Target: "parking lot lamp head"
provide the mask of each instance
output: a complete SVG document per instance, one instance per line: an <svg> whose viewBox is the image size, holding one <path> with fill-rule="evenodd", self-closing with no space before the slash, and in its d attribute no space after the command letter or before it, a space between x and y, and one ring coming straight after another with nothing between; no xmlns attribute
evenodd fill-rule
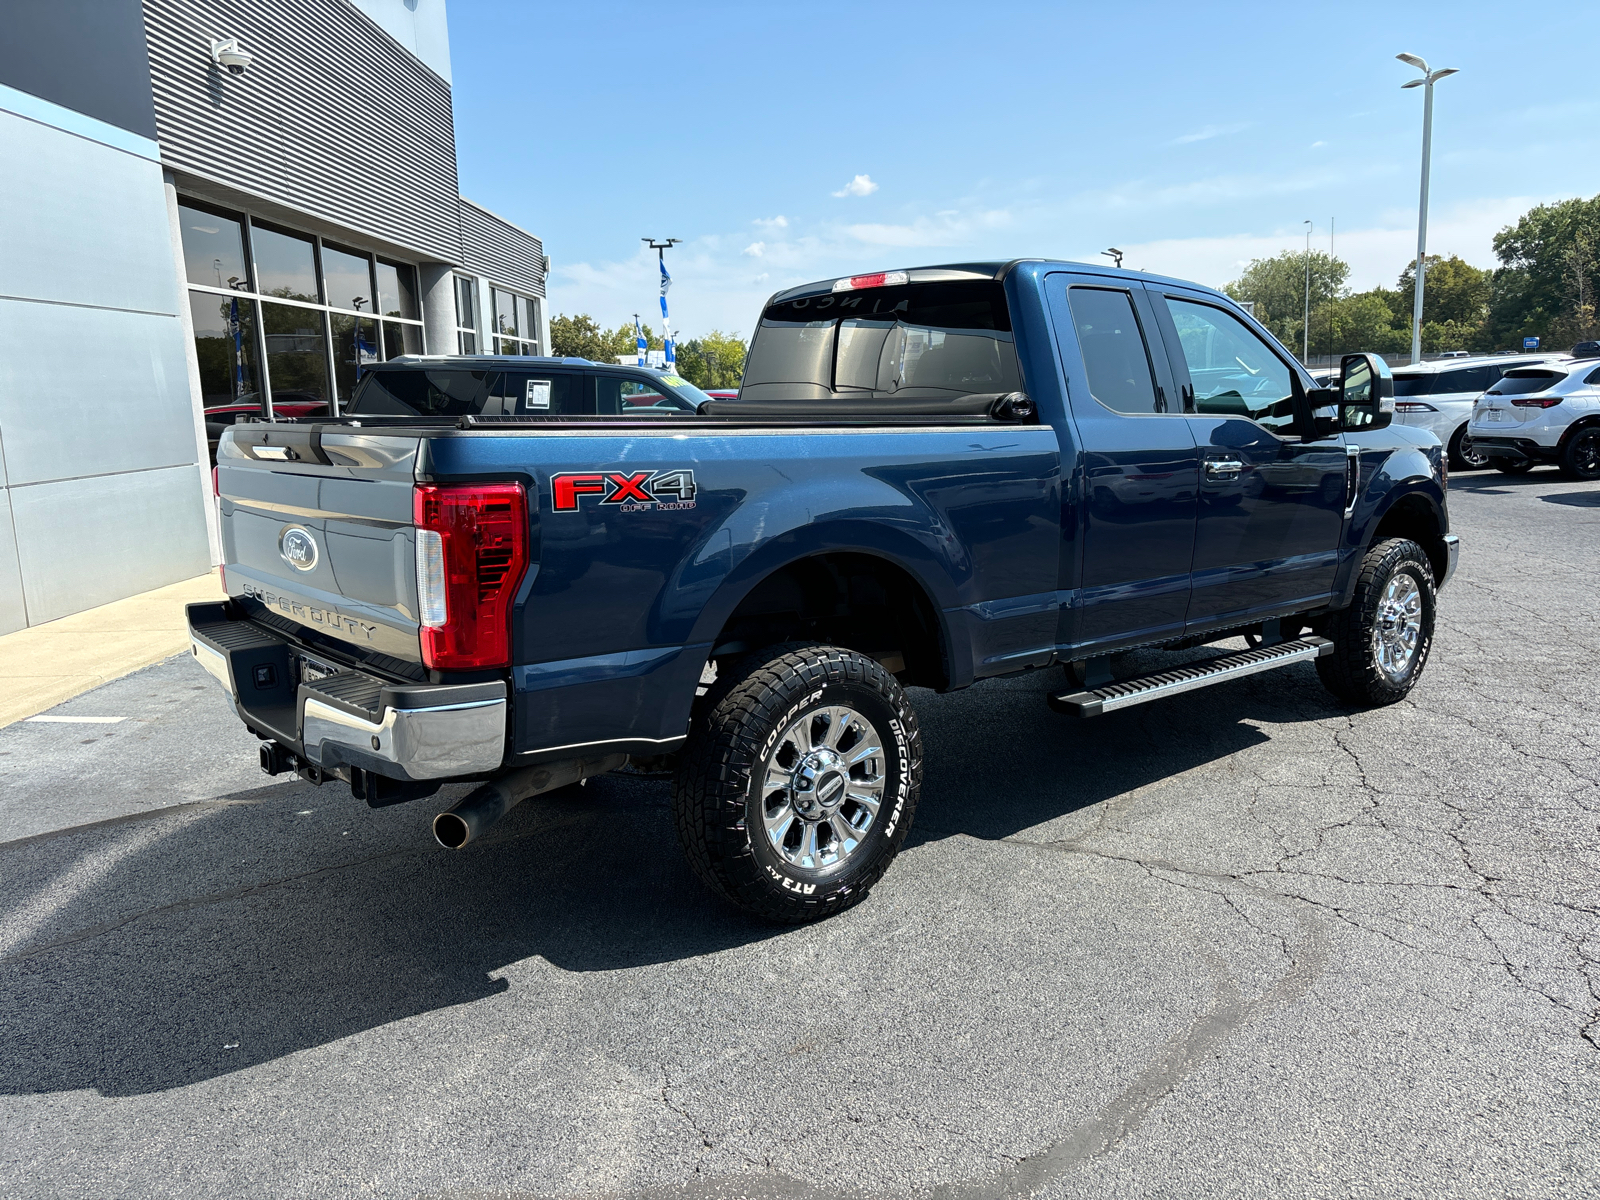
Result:
<svg viewBox="0 0 1600 1200"><path fill-rule="evenodd" d="M1420 336L1423 307L1430 160L1431 156L1431 126L1434 82L1458 72L1454 67L1430 70L1426 61L1419 56L1401 52L1396 58L1422 71L1422 76L1402 84L1403 89L1422 86L1425 92L1418 232L1418 248L1414 274L1414 294L1411 363L1421 362L1421 345Z"/></svg>

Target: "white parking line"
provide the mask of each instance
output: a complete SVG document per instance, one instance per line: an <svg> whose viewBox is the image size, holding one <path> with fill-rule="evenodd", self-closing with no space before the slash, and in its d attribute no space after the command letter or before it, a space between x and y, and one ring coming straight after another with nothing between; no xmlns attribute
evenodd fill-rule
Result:
<svg viewBox="0 0 1600 1200"><path fill-rule="evenodd" d="M108 724L122 722L128 718L121 716L34 716L25 719L25 722L48 723Z"/></svg>

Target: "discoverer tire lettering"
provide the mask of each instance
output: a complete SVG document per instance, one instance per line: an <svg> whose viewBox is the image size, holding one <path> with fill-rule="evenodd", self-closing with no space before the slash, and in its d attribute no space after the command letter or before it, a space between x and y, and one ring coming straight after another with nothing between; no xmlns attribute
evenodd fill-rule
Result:
<svg viewBox="0 0 1600 1200"><path fill-rule="evenodd" d="M885 872L909 833L919 795L922 760L917 718L897 680L880 663L855 651L824 645L791 642L754 653L735 668L712 705L695 717L673 787L674 816L680 839L694 871L711 890L749 913L777 922L800 923L825 917L858 903ZM789 860L763 821L767 773L797 724L815 716L819 730L830 713L846 713L860 721L850 729L876 731L876 741L856 743L864 751L881 746L881 753L865 759L882 773L881 797L871 818L856 810L864 827L859 842L848 842L833 865L806 867ZM841 790L837 776L824 782L854 798L854 776ZM827 738L820 738L815 754L827 752Z"/></svg>

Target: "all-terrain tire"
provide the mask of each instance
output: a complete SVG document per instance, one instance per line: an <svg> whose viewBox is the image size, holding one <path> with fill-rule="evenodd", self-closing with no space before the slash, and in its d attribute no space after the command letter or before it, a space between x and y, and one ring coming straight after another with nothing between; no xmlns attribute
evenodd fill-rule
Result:
<svg viewBox="0 0 1600 1200"><path fill-rule="evenodd" d="M1562 452L1559 465L1563 476L1570 480L1592 481L1600 479L1600 427L1590 426L1578 430L1568 441Z"/></svg>
<svg viewBox="0 0 1600 1200"><path fill-rule="evenodd" d="M1318 674L1327 689L1344 702L1361 707L1376 707L1396 703L1407 695L1425 668L1434 629L1436 593L1432 566L1422 548L1409 539L1387 539L1372 546L1362 559L1352 604L1325 620L1320 631L1334 643L1334 652L1315 660ZM1403 629L1416 630L1401 671L1391 669L1399 663L1395 647L1401 644Z"/></svg>
<svg viewBox="0 0 1600 1200"><path fill-rule="evenodd" d="M841 647L793 642L771 647L747 658L718 689L716 703L695 718L674 783L673 808L679 837L693 870L709 888L745 911L774 922L799 923L824 918L858 903L885 872L907 837L919 796L923 752L917 719L899 682L875 660ZM821 816L809 822L802 816L802 805L814 805ZM795 780L795 787L771 789L774 776ZM821 799L830 788L834 808L821 809ZM838 764L860 754L866 757L842 770Z"/></svg>

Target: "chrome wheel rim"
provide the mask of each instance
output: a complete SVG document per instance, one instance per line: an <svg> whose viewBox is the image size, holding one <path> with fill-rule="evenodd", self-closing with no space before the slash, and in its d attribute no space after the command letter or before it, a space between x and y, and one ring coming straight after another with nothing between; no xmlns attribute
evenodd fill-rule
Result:
<svg viewBox="0 0 1600 1200"><path fill-rule="evenodd" d="M1409 573L1399 572L1389 580L1379 601L1373 639L1374 654L1378 667L1391 682L1402 683L1416 657L1422 629L1422 594L1416 579Z"/></svg>
<svg viewBox="0 0 1600 1200"><path fill-rule="evenodd" d="M871 720L849 706L826 706L808 711L792 721L779 737L763 769L759 798L764 835L771 849L793 867L819 872L839 866L857 853L877 821L886 782L884 744Z"/></svg>

